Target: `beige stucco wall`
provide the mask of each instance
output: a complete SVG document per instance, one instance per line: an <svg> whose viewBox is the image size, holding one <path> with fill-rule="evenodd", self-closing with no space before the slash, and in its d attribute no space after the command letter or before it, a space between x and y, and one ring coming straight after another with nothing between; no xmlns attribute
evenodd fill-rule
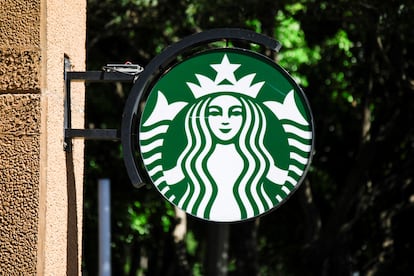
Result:
<svg viewBox="0 0 414 276"><path fill-rule="evenodd" d="M0 275L74 275L80 273L81 243L83 159L83 141L76 141L71 154L63 152L64 76L64 54L70 58L74 70L80 71L85 70L86 0L0 0L0 205ZM82 84L73 84L72 113L74 127L83 127L83 113L84 93Z"/></svg>

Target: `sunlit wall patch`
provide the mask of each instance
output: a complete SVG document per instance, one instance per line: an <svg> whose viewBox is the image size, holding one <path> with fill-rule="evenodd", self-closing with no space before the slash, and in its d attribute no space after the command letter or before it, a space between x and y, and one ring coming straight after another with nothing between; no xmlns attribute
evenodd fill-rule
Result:
<svg viewBox="0 0 414 276"><path fill-rule="evenodd" d="M309 167L314 138L312 114L303 92L287 73L273 61L257 53L235 48L221 48L206 51L193 55L169 69L151 86L137 129L137 143L145 170L158 191L169 201L191 215L207 220L219 222L233 222L253 218L274 209L286 200L291 193L296 190L302 181Z"/></svg>

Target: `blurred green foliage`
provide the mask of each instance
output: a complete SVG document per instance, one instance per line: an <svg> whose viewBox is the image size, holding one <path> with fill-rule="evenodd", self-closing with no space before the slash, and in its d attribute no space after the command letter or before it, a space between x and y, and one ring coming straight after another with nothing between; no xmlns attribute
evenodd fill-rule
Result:
<svg viewBox="0 0 414 276"><path fill-rule="evenodd" d="M414 271L412 260L414 253L414 226L410 222L414 216L414 52L414 33L413 29L414 3L410 1L348 0L328 1L306 0L261 1L247 0L234 1L180 0L88 0L87 70L100 70L106 63L130 61L144 66L166 47L186 36L204 30L220 27L238 27L250 29L273 37L284 45L279 54L271 56L294 77L304 89L313 110L316 129L316 151L308 176L300 188L283 206L253 222L230 225L228 275L412 275ZM97 275L97 179L108 176L112 182L112 251L114 275L206 275L206 260L208 253L208 228L205 223L187 216L187 234L181 246L174 242L173 233L176 223L174 209L149 185L137 190L129 182L122 160L122 149L118 142L86 141L83 270L85 275ZM120 128L123 108L131 86L123 84L87 84L86 126L98 128Z"/></svg>

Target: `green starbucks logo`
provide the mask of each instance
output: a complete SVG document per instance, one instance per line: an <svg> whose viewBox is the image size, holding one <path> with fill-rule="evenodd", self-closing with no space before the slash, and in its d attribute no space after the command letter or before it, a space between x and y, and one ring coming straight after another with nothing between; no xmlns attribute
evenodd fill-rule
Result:
<svg viewBox="0 0 414 276"><path fill-rule="evenodd" d="M225 222L237 221L255 217L275 208L281 203L295 190L302 180L310 162L313 134L311 113L301 90L283 69L263 56L247 51L232 49L219 49L200 53L185 60L170 69L151 88L139 127L139 143L141 155L146 171L159 192L172 203L194 216L207 220Z"/></svg>

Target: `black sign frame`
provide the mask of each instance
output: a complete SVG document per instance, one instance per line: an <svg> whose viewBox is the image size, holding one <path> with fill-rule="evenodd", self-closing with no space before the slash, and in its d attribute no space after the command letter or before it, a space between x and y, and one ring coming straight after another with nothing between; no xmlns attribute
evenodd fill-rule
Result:
<svg viewBox="0 0 414 276"><path fill-rule="evenodd" d="M123 151L123 156L128 175L134 187L139 188L149 182L141 158L138 153L137 145L139 140L137 128L141 116L140 111L140 105L144 103L152 83L167 69L168 69L178 56L199 46L220 41L237 41L246 42L249 44L255 44L277 53L281 47L281 43L267 36L249 30L234 28L221 28L206 31L191 35L168 47L161 53L151 60L139 77L132 88L124 108L122 119L121 134L121 140Z"/></svg>

